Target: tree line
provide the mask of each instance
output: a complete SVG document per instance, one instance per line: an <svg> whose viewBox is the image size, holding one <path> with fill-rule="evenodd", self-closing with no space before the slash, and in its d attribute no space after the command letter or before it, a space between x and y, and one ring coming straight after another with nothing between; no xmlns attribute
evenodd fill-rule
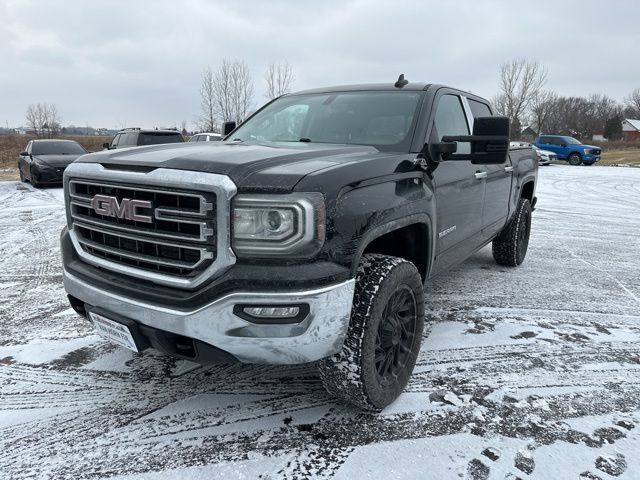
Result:
<svg viewBox="0 0 640 480"><path fill-rule="evenodd" d="M254 111L254 85L248 65L244 61L224 59L215 70L208 66L203 70L200 91L201 113L197 123L199 128L203 131L216 132L224 122L233 121L239 124ZM291 65L286 62L271 63L264 74L264 79L266 83L266 94L267 100L271 100L291 91L295 76Z"/></svg>
<svg viewBox="0 0 640 480"><path fill-rule="evenodd" d="M622 139L622 119L627 118L640 119L640 88L634 89L621 103L605 94L595 93L587 97L577 96L563 96L544 88L548 77L548 70L538 62L521 59L514 59L501 65L499 82L500 92L493 98L492 102L496 113L507 116L511 119L511 134L513 139L519 139L523 128L528 126L536 133L562 134L585 138L590 138L597 133L612 141Z"/></svg>
<svg viewBox="0 0 640 480"><path fill-rule="evenodd" d="M536 134L545 133L564 134L588 139L599 132L612 141L622 138L622 119L627 118L640 119L640 88L636 88L620 102L604 94L595 93L586 97L578 96L564 96L545 88L549 71L538 62L525 59L513 59L501 65L499 77L499 93L491 100L496 114L508 116L511 120L512 139L519 139L523 128L529 126ZM202 74L200 90L201 113L195 121L201 131L219 131L223 122L234 121L239 124L255 111L254 84L249 67L244 61L226 59L216 68L206 67ZM33 131L37 137L53 137L61 132L61 117L55 104L37 103L28 106L26 114L27 127ZM264 74L266 100L271 100L291 91L295 76L292 66L287 61L270 64ZM186 122L182 121L182 130L186 132Z"/></svg>

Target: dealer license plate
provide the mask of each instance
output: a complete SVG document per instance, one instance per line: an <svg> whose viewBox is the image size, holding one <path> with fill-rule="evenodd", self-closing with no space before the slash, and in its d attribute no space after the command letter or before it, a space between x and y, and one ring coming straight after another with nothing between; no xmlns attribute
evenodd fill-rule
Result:
<svg viewBox="0 0 640 480"><path fill-rule="evenodd" d="M96 333L105 338L119 345L136 352L139 352L134 339L128 327L120 323L116 322L96 313L90 312L90 316L96 329Z"/></svg>

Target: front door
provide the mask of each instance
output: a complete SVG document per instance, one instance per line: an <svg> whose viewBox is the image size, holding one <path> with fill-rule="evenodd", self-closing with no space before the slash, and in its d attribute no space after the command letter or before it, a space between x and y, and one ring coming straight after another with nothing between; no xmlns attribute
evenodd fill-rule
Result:
<svg viewBox="0 0 640 480"><path fill-rule="evenodd" d="M434 273L445 269L471 254L481 245L482 211L485 186L484 175L485 171L483 166L473 164L467 160L458 160L454 161L440 161L432 172L436 199L437 223ZM431 131L430 142L441 141L443 136L470 135L470 129L460 96L452 93L444 93L437 98L434 125ZM459 142L457 153L470 153L470 144Z"/></svg>

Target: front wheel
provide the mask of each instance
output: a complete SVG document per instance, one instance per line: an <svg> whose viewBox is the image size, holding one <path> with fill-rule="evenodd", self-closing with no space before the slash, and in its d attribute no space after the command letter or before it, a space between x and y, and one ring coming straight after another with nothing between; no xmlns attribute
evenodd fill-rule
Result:
<svg viewBox="0 0 640 480"><path fill-rule="evenodd" d="M492 242L492 253L496 262L501 265L514 267L520 265L524 260L528 247L531 225L531 205L528 199L520 199L514 216L507 226L503 230Z"/></svg>
<svg viewBox="0 0 640 480"><path fill-rule="evenodd" d="M379 411L394 401L401 393L407 384L413 370L420 348L424 324L424 290L419 272L412 263L401 258L375 254L368 254L363 257L358 269L351 317L346 338L340 353L322 360L318 364L319 372L324 386L329 393L347 402L366 410Z"/></svg>
<svg viewBox="0 0 640 480"><path fill-rule="evenodd" d="M568 160L569 164L573 166L579 166L582 160L581 159L580 155L576 153L572 153L569 157Z"/></svg>
<svg viewBox="0 0 640 480"><path fill-rule="evenodd" d="M24 183L26 182L26 178L25 178L20 166L21 165L18 165L19 175L20 180L23 184Z"/></svg>
<svg viewBox="0 0 640 480"><path fill-rule="evenodd" d="M35 176L33 167L30 167L30 176L29 180L31 184L34 188L38 188L42 185L38 182L36 175Z"/></svg>

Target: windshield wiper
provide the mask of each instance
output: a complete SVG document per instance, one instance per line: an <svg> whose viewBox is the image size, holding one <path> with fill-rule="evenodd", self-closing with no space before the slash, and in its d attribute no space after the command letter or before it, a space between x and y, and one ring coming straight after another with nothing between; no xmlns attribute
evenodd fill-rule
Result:
<svg viewBox="0 0 640 480"><path fill-rule="evenodd" d="M312 141L310 138L303 137L298 140L299 142L303 142L308 143Z"/></svg>

